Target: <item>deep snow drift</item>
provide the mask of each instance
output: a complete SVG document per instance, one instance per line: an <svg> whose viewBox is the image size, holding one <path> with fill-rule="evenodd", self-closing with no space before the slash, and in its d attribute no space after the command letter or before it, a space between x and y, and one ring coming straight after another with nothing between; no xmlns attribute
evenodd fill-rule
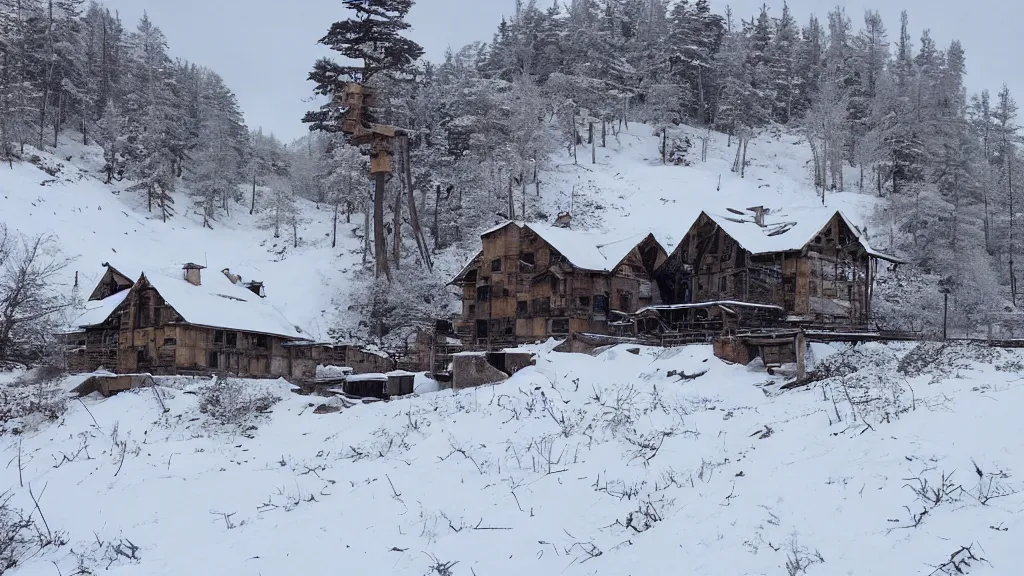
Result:
<svg viewBox="0 0 1024 576"><path fill-rule="evenodd" d="M31 487L52 530L65 532L69 545L31 557L15 574L30 575L70 574L78 567L111 574L208 574L381 573L410 575L635 574L954 574L935 570L963 547L960 569L973 574L1010 574L1024 561L1019 541L1024 522L1020 472L1024 467L1021 376L1024 353L926 344L920 347L868 345L849 352L814 346L821 383L788 392L762 371L723 364L704 345L665 350L616 347L594 357L540 351L538 363L500 385L314 413L324 399L293 395L283 383L249 383L245 397L265 390L283 398L264 415L253 414L236 424L220 424L212 407L200 413L211 383L181 381L156 393L150 389L70 403L67 413L54 423L10 423L1 439L5 458L0 485L11 487L14 505L32 511Z"/></svg>

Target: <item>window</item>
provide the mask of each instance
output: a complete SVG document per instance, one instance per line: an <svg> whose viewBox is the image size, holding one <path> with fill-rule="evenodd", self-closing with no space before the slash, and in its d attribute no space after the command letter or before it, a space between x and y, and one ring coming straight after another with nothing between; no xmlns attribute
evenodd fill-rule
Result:
<svg viewBox="0 0 1024 576"><path fill-rule="evenodd" d="M266 349L269 347L269 341L266 335L259 334L255 336L255 348Z"/></svg>
<svg viewBox="0 0 1024 576"><path fill-rule="evenodd" d="M535 267L535 256L532 252L530 253L524 253L520 255L519 260L519 271L528 273L533 271Z"/></svg>
<svg viewBox="0 0 1024 576"><path fill-rule="evenodd" d="M231 347L237 347L238 343L238 332L227 332L225 336L225 342L226 346Z"/></svg>
<svg viewBox="0 0 1024 576"><path fill-rule="evenodd" d="M488 285L477 287L477 301L481 302L485 302L490 300L490 291L491 287Z"/></svg>
<svg viewBox="0 0 1024 576"><path fill-rule="evenodd" d="M138 349L136 355L137 367L142 365L148 363L149 359L148 348L141 348L143 349Z"/></svg>
<svg viewBox="0 0 1024 576"><path fill-rule="evenodd" d="M552 292L556 294L559 292L560 281L558 277L552 276L550 282Z"/></svg>
<svg viewBox="0 0 1024 576"><path fill-rule="evenodd" d="M217 369L219 368L219 355L216 351L211 351L208 355L208 368Z"/></svg>
<svg viewBox="0 0 1024 576"><path fill-rule="evenodd" d="M175 346L176 344L176 338L164 338L163 343L164 346Z"/></svg>
<svg viewBox="0 0 1024 576"><path fill-rule="evenodd" d="M589 308L591 303L591 298L588 296L579 296L577 303L579 307L585 308Z"/></svg>
<svg viewBox="0 0 1024 576"><path fill-rule="evenodd" d="M510 295L510 290L507 288L502 288L502 297L509 297Z"/></svg>
<svg viewBox="0 0 1024 576"><path fill-rule="evenodd" d="M476 311L476 306L474 305L469 305L468 308L468 313L466 313L470 316L475 315Z"/></svg>
<svg viewBox="0 0 1024 576"><path fill-rule="evenodd" d="M593 309L596 312L604 313L608 311L609 305L609 301L608 296L602 295L596 295L593 300L594 304Z"/></svg>
<svg viewBox="0 0 1024 576"><path fill-rule="evenodd" d="M517 301L516 309L516 313L517 317L527 317L529 314L529 306L527 301Z"/></svg>
<svg viewBox="0 0 1024 576"><path fill-rule="evenodd" d="M565 318L560 318L558 319L551 319L551 334L569 334L569 319Z"/></svg>
<svg viewBox="0 0 1024 576"><path fill-rule="evenodd" d="M491 261L491 272L500 272L502 268L502 262L500 258L496 258Z"/></svg>
<svg viewBox="0 0 1024 576"><path fill-rule="evenodd" d="M631 309L631 295L624 292L620 292L619 297L619 310L623 312L629 312Z"/></svg>
<svg viewBox="0 0 1024 576"><path fill-rule="evenodd" d="M476 325L476 338L487 338L489 335L488 324L488 320L477 320Z"/></svg>
<svg viewBox="0 0 1024 576"><path fill-rule="evenodd" d="M550 298L539 298L532 301L533 315L536 316L545 316L550 314L551 306Z"/></svg>
<svg viewBox="0 0 1024 576"><path fill-rule="evenodd" d="M809 282L809 296L813 297L817 297L818 295L818 284L819 283L811 281L813 282Z"/></svg>
<svg viewBox="0 0 1024 576"><path fill-rule="evenodd" d="M719 291L721 292L725 292L728 290L727 277L723 276L721 276L719 282Z"/></svg>
<svg viewBox="0 0 1024 576"><path fill-rule="evenodd" d="M139 291L136 307L136 328L143 328L152 326L152 296L151 291L147 290Z"/></svg>
<svg viewBox="0 0 1024 576"><path fill-rule="evenodd" d="M225 335L224 331L223 331L218 330L214 332L214 343L217 344L223 344Z"/></svg>

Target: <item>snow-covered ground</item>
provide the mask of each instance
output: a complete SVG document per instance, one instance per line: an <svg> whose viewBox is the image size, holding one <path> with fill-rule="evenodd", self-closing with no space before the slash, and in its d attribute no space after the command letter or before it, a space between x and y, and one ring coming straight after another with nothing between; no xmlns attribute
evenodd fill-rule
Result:
<svg viewBox="0 0 1024 576"><path fill-rule="evenodd" d="M934 570L965 546L977 559L959 568L970 574L1014 574L1024 560L1019 541L1024 525L1024 445L1022 353L979 348L869 345L852 352L814 346L818 370L846 376L788 392L761 370L721 363L704 345L665 350L619 346L594 356L540 352L538 362L503 384L315 413L323 399L293 395L285 382L246 385L284 398L269 411L232 426L219 423L197 409L207 383L193 382L160 389L161 405L151 388L73 403L57 423L38 423L1 436L4 460L0 485L12 490L12 503L35 514L30 487L51 530L65 535L68 545L33 556L14 575L74 574L77 568L124 575L353 573L410 575L633 574L676 573L738 575L833 574L960 574Z"/></svg>

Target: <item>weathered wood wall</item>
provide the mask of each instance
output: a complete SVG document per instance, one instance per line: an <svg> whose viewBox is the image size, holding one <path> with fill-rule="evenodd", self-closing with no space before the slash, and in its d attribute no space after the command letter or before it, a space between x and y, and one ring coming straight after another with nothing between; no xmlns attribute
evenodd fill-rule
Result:
<svg viewBox="0 0 1024 576"><path fill-rule="evenodd" d="M610 273L577 269L542 238L527 228L510 225L482 237L482 252L474 268L462 278L463 300L462 319L455 325L459 334L476 345L498 346L565 336L574 332L606 333L611 310L630 312L659 301L659 291L652 281L653 268L664 261L666 255L656 242L642 242Z"/></svg>

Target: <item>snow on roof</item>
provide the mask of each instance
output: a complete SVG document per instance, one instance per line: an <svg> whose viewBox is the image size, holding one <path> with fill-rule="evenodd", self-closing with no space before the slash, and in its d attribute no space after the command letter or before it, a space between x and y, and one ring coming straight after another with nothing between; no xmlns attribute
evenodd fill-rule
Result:
<svg viewBox="0 0 1024 576"><path fill-rule="evenodd" d="M814 239L835 216L841 218L854 233L867 252L872 256L899 263L901 261L872 249L860 229L839 210L815 207L784 210L775 210L765 211L763 226L758 225L751 210L739 213L718 214L703 212L710 218L746 250L753 254L766 254L801 250Z"/></svg>
<svg viewBox="0 0 1024 576"><path fill-rule="evenodd" d="M609 240L609 234L583 231L538 224L507 221L483 232L480 237L499 231L512 224L532 231L553 247L575 267L587 270L610 272L649 234L636 234L628 237Z"/></svg>
<svg viewBox="0 0 1024 576"><path fill-rule="evenodd" d="M91 301L86 302L86 311L71 323L73 328L80 328L99 325L106 321L114 310L124 301L128 294L128 290L121 291L104 299Z"/></svg>
<svg viewBox="0 0 1024 576"><path fill-rule="evenodd" d="M389 378L386 374L380 373L368 373L364 374L356 374L347 376L347 382L356 382L379 381L385 381Z"/></svg>
<svg viewBox="0 0 1024 576"><path fill-rule="evenodd" d="M272 335L299 340L310 340L301 331L265 300L242 286L233 284L224 274L214 271L202 274L201 285L195 286L181 278L158 273L146 273L145 277L169 305L175 309L187 323L198 325Z"/></svg>

